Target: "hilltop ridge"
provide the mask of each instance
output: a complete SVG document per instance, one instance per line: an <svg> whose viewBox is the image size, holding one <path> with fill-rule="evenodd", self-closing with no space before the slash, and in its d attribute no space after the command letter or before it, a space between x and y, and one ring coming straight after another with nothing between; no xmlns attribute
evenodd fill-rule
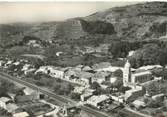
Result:
<svg viewBox="0 0 167 117"><path fill-rule="evenodd" d="M0 25L0 30L1 34L0 39L2 41L2 45L6 45L7 41L5 40L13 40L9 43L17 43L21 41L26 36L33 36L45 41L52 40L59 42L69 42L72 40L78 41L78 39L83 40L87 40L87 43L94 41L94 39L99 37L101 40L99 43L108 41L112 41L113 39L122 40L136 40L157 39L166 36L167 28L166 29L167 21L167 2L149 2L145 3L142 3L134 5L130 5L121 7L110 8L110 9L104 11L98 12L86 17L75 18L69 19L65 21L59 22L53 22L41 23L21 25L21 24L5 24ZM106 37L104 38L100 38L101 37Z"/></svg>

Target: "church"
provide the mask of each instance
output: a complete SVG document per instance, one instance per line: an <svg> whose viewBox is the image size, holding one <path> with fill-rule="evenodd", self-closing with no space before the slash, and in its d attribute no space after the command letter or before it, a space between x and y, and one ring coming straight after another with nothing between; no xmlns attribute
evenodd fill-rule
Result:
<svg viewBox="0 0 167 117"><path fill-rule="evenodd" d="M153 79L153 76L151 72L146 70L138 70L132 71L130 62L128 61L130 60L127 60L124 66L123 73L123 84L126 88L127 86L129 87L133 87L139 84L149 81Z"/></svg>

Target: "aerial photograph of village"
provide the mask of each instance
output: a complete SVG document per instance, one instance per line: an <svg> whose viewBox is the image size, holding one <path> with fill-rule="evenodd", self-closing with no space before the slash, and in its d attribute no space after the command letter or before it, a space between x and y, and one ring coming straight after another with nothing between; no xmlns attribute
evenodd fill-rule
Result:
<svg viewBox="0 0 167 117"><path fill-rule="evenodd" d="M147 2L110 2L102 3L94 2L88 3L84 2L80 3L33 3L0 3L0 117L167 117L167 2Z"/></svg>

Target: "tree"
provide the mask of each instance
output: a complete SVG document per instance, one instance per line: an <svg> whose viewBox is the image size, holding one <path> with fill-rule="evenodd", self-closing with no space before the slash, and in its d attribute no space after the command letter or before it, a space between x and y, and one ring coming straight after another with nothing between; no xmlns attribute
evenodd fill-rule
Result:
<svg viewBox="0 0 167 117"><path fill-rule="evenodd" d="M119 70L117 70L112 74L116 77L123 77L123 73L122 70L118 69Z"/></svg>
<svg viewBox="0 0 167 117"><path fill-rule="evenodd" d="M15 86L14 84L8 81L4 80L0 80L0 88L1 92L0 90L0 95L3 95L9 92L13 92L15 90L13 90Z"/></svg>
<svg viewBox="0 0 167 117"><path fill-rule="evenodd" d="M75 100L80 100L80 94L76 93L73 92L73 94L72 92L70 97Z"/></svg>
<svg viewBox="0 0 167 117"><path fill-rule="evenodd" d="M69 83L62 83L60 87L60 92L61 90L62 94L67 95L69 95L73 89L74 87Z"/></svg>
<svg viewBox="0 0 167 117"><path fill-rule="evenodd" d="M159 90L158 84L156 83L150 83L146 88L147 92L148 90L149 95L153 95L155 93L156 94Z"/></svg>
<svg viewBox="0 0 167 117"><path fill-rule="evenodd" d="M130 57L129 57L131 64L132 62L132 67L136 67L135 68L145 65L158 64L159 62L159 55L161 52L161 48L156 44L147 44L145 45L141 48L135 51L135 53Z"/></svg>
<svg viewBox="0 0 167 117"><path fill-rule="evenodd" d="M93 89L96 89L96 91L99 87L100 89L100 87L99 83L95 82L94 81L91 85L92 90Z"/></svg>
<svg viewBox="0 0 167 117"><path fill-rule="evenodd" d="M41 77L42 73L38 73L32 77L36 80L41 80Z"/></svg>
<svg viewBox="0 0 167 117"><path fill-rule="evenodd" d="M148 103L147 102L147 106L153 108L157 108L161 106L162 106L162 101L150 99Z"/></svg>
<svg viewBox="0 0 167 117"><path fill-rule="evenodd" d="M56 83L55 83L53 88L56 93L60 88L61 87L60 84Z"/></svg>
<svg viewBox="0 0 167 117"><path fill-rule="evenodd" d="M123 93L127 92L126 91L131 89L132 88L128 87L121 86L118 90Z"/></svg>
<svg viewBox="0 0 167 117"><path fill-rule="evenodd" d="M159 59L159 63L162 67L163 65L163 71L162 78L164 81L165 74L164 76L165 70L165 69L167 62L167 48L166 48L162 50L161 49L159 56L158 61Z"/></svg>
<svg viewBox="0 0 167 117"><path fill-rule="evenodd" d="M127 42L123 41L125 42L122 41L113 41L110 46L109 48L109 52L112 54L114 58L121 57L126 57L128 53L130 51L130 47L129 44L131 43Z"/></svg>
<svg viewBox="0 0 167 117"><path fill-rule="evenodd" d="M94 89L95 89L94 95L98 95L101 94L101 90L102 92L100 84L96 82L94 82L91 84L91 88Z"/></svg>
<svg viewBox="0 0 167 117"><path fill-rule="evenodd" d="M122 85L123 87L123 81L124 80L118 79L113 83L113 87L115 87L119 89Z"/></svg>

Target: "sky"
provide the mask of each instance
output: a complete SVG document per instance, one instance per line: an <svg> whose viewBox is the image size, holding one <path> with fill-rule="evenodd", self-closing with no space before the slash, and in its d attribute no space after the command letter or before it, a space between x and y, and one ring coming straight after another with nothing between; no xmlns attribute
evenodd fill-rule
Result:
<svg viewBox="0 0 167 117"><path fill-rule="evenodd" d="M26 3L16 2L18 3L12 2L14 3L1 2L0 5L0 24L4 23L23 22L38 22L57 21L62 21L68 19L68 18L81 17L87 16L93 13L100 11L102 11L109 8L120 6L128 5L132 4L136 4L138 2L50 2L46 3L40 2L31 3L31 2Z"/></svg>

